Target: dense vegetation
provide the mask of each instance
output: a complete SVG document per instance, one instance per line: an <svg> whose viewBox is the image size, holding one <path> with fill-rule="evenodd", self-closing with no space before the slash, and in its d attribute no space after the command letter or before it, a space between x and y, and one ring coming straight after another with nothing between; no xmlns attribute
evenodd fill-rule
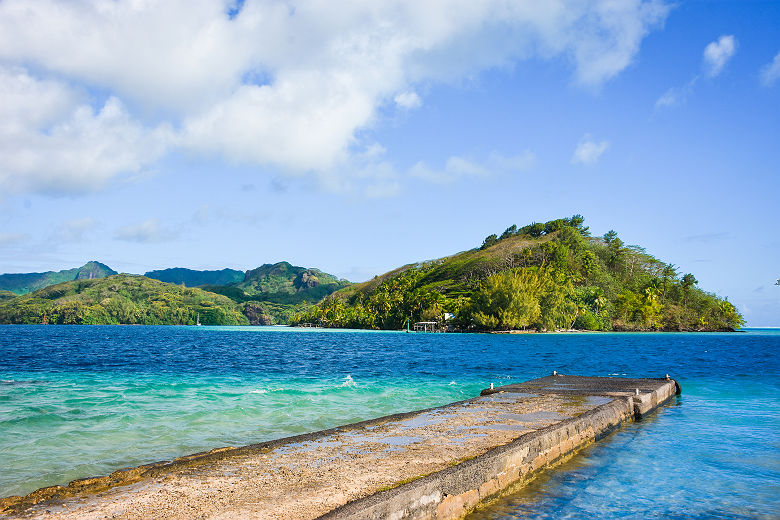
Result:
<svg viewBox="0 0 780 520"><path fill-rule="evenodd" d="M350 282L339 279L334 276L319 270L294 266L287 262L280 262L273 264L265 264L255 269L247 271L241 282L223 286L203 285L202 289L224 295L236 302L244 305L245 313L250 318L250 323L263 325L288 323L293 316L307 309L333 292L348 286Z"/></svg>
<svg viewBox="0 0 780 520"><path fill-rule="evenodd" d="M255 269L246 272L241 282L223 286L207 285L202 288L225 295L236 301L250 301L269 302L279 304L294 305L308 302L309 304L316 303L326 296L349 285L348 281L339 279L334 276L319 270L294 266L287 262L280 262L273 264L265 264Z"/></svg>
<svg viewBox="0 0 780 520"><path fill-rule="evenodd" d="M248 320L238 304L223 296L197 289L170 284L137 275L122 274L99 279L71 281L51 286L10 300L0 301L0 323L23 324L138 324L149 325L172 324L195 325L198 318L205 325L235 325L248 324Z"/></svg>
<svg viewBox="0 0 780 520"><path fill-rule="evenodd" d="M144 276L162 281L179 285L183 284L188 287L194 287L206 285L226 285L238 283L244 280L244 272L235 269L209 270L195 270L184 268L168 268L168 269L149 271Z"/></svg>
<svg viewBox="0 0 780 520"><path fill-rule="evenodd" d="M245 273L235 270L203 271L175 268L149 272L147 277L128 275L121 275L121 283L101 284L80 283L62 284L58 279L67 281L96 279L116 273L106 266L96 262L90 262L81 268L53 273L33 273L0 275L0 279L14 281L22 296L14 292L0 290L0 323L40 323L129 324L194 324L199 313L203 324L243 324L262 325L285 324L296 314L306 310L319 300L337 290L346 287L350 283L318 270L294 266L286 262L267 264ZM34 283L44 287L31 294L25 289ZM197 291L185 291L193 285L201 286ZM209 285L202 282L218 282L222 285Z"/></svg>
<svg viewBox="0 0 780 520"><path fill-rule="evenodd" d="M0 274L0 290L10 291L16 294L24 294L52 285L74 280L91 279L95 279L117 274L114 270L99 262L91 261L81 267L55 272L52 271L41 273Z"/></svg>
<svg viewBox="0 0 780 520"><path fill-rule="evenodd" d="M332 327L399 329L409 321L443 321L445 313L455 314L446 324L458 330L513 330L518 329L553 330L570 329L607 330L732 330L743 325L743 318L731 303L696 287L698 282L692 274L679 275L677 268L650 255L642 247L626 245L613 230L601 237L592 237L581 216L522 226L511 226L500 235L489 235L479 248L435 261L405 266L373 280L338 291L311 309L294 316L292 324L310 322Z"/></svg>

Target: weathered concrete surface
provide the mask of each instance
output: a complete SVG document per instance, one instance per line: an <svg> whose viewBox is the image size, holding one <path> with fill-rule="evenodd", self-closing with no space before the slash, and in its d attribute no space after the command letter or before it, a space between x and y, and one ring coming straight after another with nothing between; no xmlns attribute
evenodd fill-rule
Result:
<svg viewBox="0 0 780 520"><path fill-rule="evenodd" d="M441 519L460 518L485 501L523 485L538 472L560 462L627 421L641 417L672 397L679 389L674 380L599 378L557 375L484 391L482 396L437 408L386 417L306 435L240 448L225 448L162 463L122 470L105 477L75 481L65 487L45 488L25 497L11 497L0 501L0 518L144 518L177 519L193 518L320 519L419 518Z"/></svg>

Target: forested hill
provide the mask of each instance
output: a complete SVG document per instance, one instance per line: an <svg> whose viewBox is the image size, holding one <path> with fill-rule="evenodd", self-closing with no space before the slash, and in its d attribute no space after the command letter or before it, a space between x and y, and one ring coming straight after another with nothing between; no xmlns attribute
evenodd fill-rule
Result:
<svg viewBox="0 0 780 520"><path fill-rule="evenodd" d="M117 273L106 265L96 261L91 261L78 268L58 271L57 272L51 271L40 273L24 273L0 274L0 290L12 292L16 294L25 294L51 285L74 280L103 278Z"/></svg>
<svg viewBox="0 0 780 520"><path fill-rule="evenodd" d="M245 273L228 269L217 271L199 271L177 268L151 272L165 281L138 275L116 275L100 279L89 279L84 268L79 271L81 279L72 280L73 272L67 275L72 281L48 286L28 294L20 295L6 291L0 291L0 323L55 324L158 324L162 325L195 324L199 314L201 323L209 325L235 325L242 324L267 325L288 323L291 316L306 309L334 291L346 287L350 283L316 269L293 266L285 261L274 264L266 264ZM203 281L228 282L223 285L202 285ZM198 284L199 288L187 287L191 284Z"/></svg>
<svg viewBox="0 0 780 520"><path fill-rule="evenodd" d="M502 233L488 236L480 247L438 260L404 266L368 282L351 286L335 293L310 310L295 317L293 323L310 322L332 327L399 329L408 321L444 321L445 312L455 315L445 323L456 330L477 331L530 329L541 330L581 329L592 330L734 330L745 322L731 303L699 288L693 273L680 274L674 265L657 259L638 246L626 245L613 230L600 237L592 236L582 217L576 216L519 227L512 225Z"/></svg>
<svg viewBox="0 0 780 520"><path fill-rule="evenodd" d="M177 284L183 284L187 287L195 287L205 285L228 285L238 283L243 281L245 275L243 271L227 268L219 270L196 270L178 267L159 270L149 271L144 276L165 282Z"/></svg>
<svg viewBox="0 0 780 520"><path fill-rule="evenodd" d="M248 318L242 313L242 306L226 297L194 288L188 288L151 279L143 276L121 274L99 279L83 279L50 286L22 296L0 302L0 324L144 324L148 325L169 324L195 325L198 319L205 325L234 325L249 324Z"/></svg>
<svg viewBox="0 0 780 520"><path fill-rule="evenodd" d="M287 262L280 262L273 264L265 264L255 269L247 271L241 282L223 286L206 285L202 288L225 295L238 302L256 301L292 305L307 303L312 304L336 291L352 284L346 280L340 279L330 274L325 273L317 269L294 266Z"/></svg>

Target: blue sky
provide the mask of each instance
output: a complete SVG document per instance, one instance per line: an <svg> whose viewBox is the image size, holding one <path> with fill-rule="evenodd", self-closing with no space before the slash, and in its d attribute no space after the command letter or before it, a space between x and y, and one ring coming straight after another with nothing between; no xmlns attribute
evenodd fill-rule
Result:
<svg viewBox="0 0 780 520"><path fill-rule="evenodd" d="M780 326L780 239L776 230L780 168L780 2L544 2L373 2L369 3L222 1L119 2L4 0L0 2L0 178L0 272L59 270L97 259L120 271L137 273L168 267L247 269L282 259L360 281L406 263L435 258L478 246L486 235L516 225L581 213L595 235L615 228L623 240L696 275L701 287L734 301L752 326Z"/></svg>

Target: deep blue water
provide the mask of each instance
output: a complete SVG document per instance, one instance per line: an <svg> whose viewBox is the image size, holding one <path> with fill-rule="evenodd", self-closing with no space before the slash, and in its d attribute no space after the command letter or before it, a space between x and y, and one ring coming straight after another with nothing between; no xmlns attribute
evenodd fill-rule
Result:
<svg viewBox="0 0 780 520"><path fill-rule="evenodd" d="M739 333L444 335L238 327L0 326L0 455L4 466L0 476L0 496L25 493L39 487L224 445L240 445L338 425L387 414L433 406L477 395L482 387L544 376L555 370L568 374L660 377L668 373L682 384L683 395L649 419L626 427L520 493L475 516L494 519L611 517L706 518L780 518L780 331L754 330Z"/></svg>

